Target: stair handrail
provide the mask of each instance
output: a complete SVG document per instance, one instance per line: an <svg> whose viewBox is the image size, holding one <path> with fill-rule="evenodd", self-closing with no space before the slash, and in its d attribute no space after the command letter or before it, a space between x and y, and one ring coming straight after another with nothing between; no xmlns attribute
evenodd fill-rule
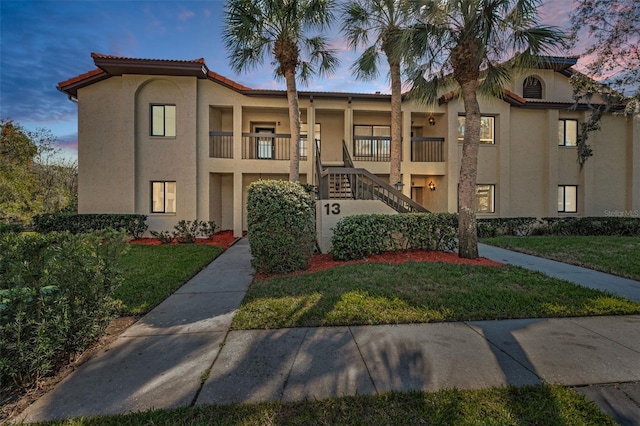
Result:
<svg viewBox="0 0 640 426"><path fill-rule="evenodd" d="M326 171L329 174L342 174L349 175L353 174L362 175L374 182L379 187L385 189L388 193L393 195L397 200L396 206L380 194L379 193L377 198L397 211L401 202L411 208L406 209L418 212L429 212L425 207L419 204L377 176L365 169L360 168L340 167L328 167ZM355 184L351 188L355 199Z"/></svg>
<svg viewBox="0 0 640 426"><path fill-rule="evenodd" d="M342 141L343 155L343 159L344 167L351 168L355 168L355 167L349 152L345 141L343 139Z"/></svg>
<svg viewBox="0 0 640 426"><path fill-rule="evenodd" d="M328 191L328 178L324 179L324 175L325 177L327 173L323 173L322 164L319 141L318 139L315 139L315 144L316 174L318 193L318 199L325 199L329 198Z"/></svg>

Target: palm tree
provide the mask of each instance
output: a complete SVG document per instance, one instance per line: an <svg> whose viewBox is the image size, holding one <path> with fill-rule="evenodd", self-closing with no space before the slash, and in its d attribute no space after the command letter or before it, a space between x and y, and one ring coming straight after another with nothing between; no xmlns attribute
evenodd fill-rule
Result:
<svg viewBox="0 0 640 426"><path fill-rule="evenodd" d="M223 37L233 69L238 72L242 72L262 64L265 56L272 56L276 79L285 78L289 111L291 139L290 144L290 163L289 180L299 181L299 156L300 122L296 78L300 78L302 83L307 83L310 76L317 73L321 75L330 74L338 63L324 36L306 37L307 32L316 29L321 31L328 28L333 18L331 10L334 6L333 0L228 0L225 10L225 19ZM301 59L301 50L309 56L307 62Z"/></svg>
<svg viewBox="0 0 640 426"><path fill-rule="evenodd" d="M403 56L407 49L406 40L404 32L416 22L408 0L351 0L343 6L341 15L343 21L342 32L345 36L350 47L355 49L361 46L366 46L365 50L352 66L352 70L358 79L371 80L378 76L378 63L382 52L387 58L391 83L391 141L390 174L389 181L392 186L401 180L401 89L402 85L401 74L401 65L408 59ZM370 38L373 42L368 45Z"/></svg>
<svg viewBox="0 0 640 426"><path fill-rule="evenodd" d="M457 88L464 104L466 117L459 182L459 257L477 259L478 255L475 203L477 170L481 119L477 93L499 97L503 96L503 87L509 81L512 70L530 68L552 49L563 45L565 36L554 27L538 25L537 9L540 5L540 0L422 0L417 2L421 24L416 26L411 37L413 53L423 58L425 64L414 70L413 86L409 94L427 103L435 103L444 88ZM507 62L505 55L512 56Z"/></svg>

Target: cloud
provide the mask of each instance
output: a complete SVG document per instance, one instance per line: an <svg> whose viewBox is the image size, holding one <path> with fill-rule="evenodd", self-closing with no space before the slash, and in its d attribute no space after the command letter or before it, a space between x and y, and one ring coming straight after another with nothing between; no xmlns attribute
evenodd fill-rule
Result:
<svg viewBox="0 0 640 426"><path fill-rule="evenodd" d="M184 22L195 16L195 14L193 11L187 10L183 10L185 11L180 12L178 16L178 19L183 22Z"/></svg>

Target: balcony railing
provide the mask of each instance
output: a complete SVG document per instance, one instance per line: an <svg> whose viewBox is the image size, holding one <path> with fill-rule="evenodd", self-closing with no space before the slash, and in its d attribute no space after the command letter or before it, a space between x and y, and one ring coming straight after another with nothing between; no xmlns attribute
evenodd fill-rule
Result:
<svg viewBox="0 0 640 426"><path fill-rule="evenodd" d="M210 155L209 153L210 158L233 158L233 132L210 132Z"/></svg>
<svg viewBox="0 0 640 426"><path fill-rule="evenodd" d="M288 160L290 159L290 152L291 134L261 133L242 133L243 142L242 143L243 150L242 155L242 159ZM307 160L307 141L305 137L300 137L299 158L301 161Z"/></svg>
<svg viewBox="0 0 640 426"><path fill-rule="evenodd" d="M354 136L353 141L353 160L358 161L386 162L390 161L391 151L391 138L387 136Z"/></svg>
<svg viewBox="0 0 640 426"><path fill-rule="evenodd" d="M444 138L418 137L413 137L411 140L411 162L445 162L444 153Z"/></svg>

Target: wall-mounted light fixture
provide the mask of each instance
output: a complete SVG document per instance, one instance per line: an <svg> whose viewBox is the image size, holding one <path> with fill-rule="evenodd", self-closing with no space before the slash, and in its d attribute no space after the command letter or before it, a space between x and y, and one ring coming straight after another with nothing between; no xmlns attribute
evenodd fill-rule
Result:
<svg viewBox="0 0 640 426"><path fill-rule="evenodd" d="M395 186L397 191L402 191L402 186L403 188L404 184L402 181L397 181L399 182L396 182Z"/></svg>
<svg viewBox="0 0 640 426"><path fill-rule="evenodd" d="M432 116L434 115L430 115L428 119L428 121L429 125L434 126L436 122L434 117Z"/></svg>
<svg viewBox="0 0 640 426"><path fill-rule="evenodd" d="M432 191L435 191L436 189L436 185L432 182L434 181L430 181L428 184L428 188Z"/></svg>

